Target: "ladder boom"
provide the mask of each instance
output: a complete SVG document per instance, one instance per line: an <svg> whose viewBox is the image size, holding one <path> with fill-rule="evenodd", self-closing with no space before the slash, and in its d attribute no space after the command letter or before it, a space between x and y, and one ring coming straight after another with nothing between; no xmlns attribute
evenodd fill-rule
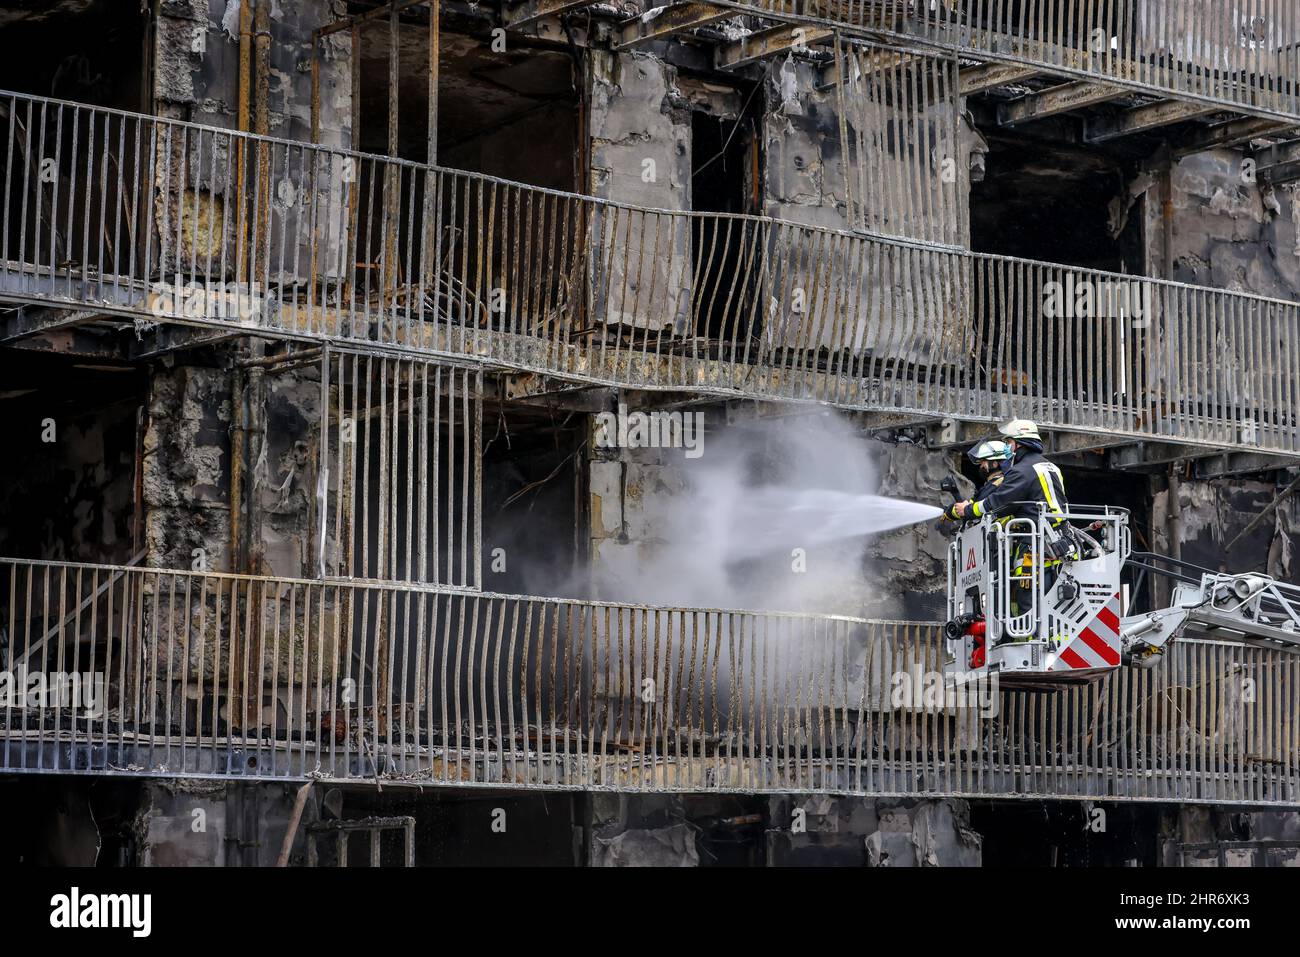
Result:
<svg viewBox="0 0 1300 957"><path fill-rule="evenodd" d="M1138 664L1148 664L1168 643L1190 626L1211 634L1224 633L1245 643L1300 652L1300 588L1257 574L1206 573L1199 584L1185 583L1176 586L1170 606L1152 612L1128 617L1121 622L1121 640L1126 653L1134 657Z"/></svg>

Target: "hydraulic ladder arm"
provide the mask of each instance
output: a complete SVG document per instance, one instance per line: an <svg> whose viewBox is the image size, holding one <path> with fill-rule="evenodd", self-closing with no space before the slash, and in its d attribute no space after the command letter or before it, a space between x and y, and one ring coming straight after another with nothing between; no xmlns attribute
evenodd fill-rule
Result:
<svg viewBox="0 0 1300 957"><path fill-rule="evenodd" d="M1183 582L1175 585L1169 607L1121 619L1120 634L1124 657L1132 664L1148 667L1157 661L1165 646L1191 625L1210 634L1221 634L1246 643L1300 652L1300 588L1257 574L1204 573L1199 583Z"/></svg>

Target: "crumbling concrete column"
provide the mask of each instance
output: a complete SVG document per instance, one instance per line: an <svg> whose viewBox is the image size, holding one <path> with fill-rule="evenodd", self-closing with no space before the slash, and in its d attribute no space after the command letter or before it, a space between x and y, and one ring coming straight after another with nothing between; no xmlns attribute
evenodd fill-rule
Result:
<svg viewBox="0 0 1300 957"><path fill-rule="evenodd" d="M210 366L180 365L157 369L153 377L143 461L146 554L144 564L155 567L205 571L247 570L234 568L235 545L231 540L231 444L239 411L230 393L230 373ZM249 551L263 558L255 572L293 577L315 574L312 566L320 415L320 385L313 368L264 375L263 402L264 445L255 459L244 463L243 513L238 521L247 522L250 508L256 510L260 538Z"/></svg>
<svg viewBox="0 0 1300 957"><path fill-rule="evenodd" d="M795 865L897 867L941 866L954 867L980 866L982 837L970 828L968 803L957 799L922 800L894 800L816 795L807 797L785 796L770 799L771 822L767 835L767 858L770 866Z"/></svg>
<svg viewBox="0 0 1300 957"><path fill-rule="evenodd" d="M145 546L144 566L204 571L234 571L230 531L230 432L234 413L227 374L217 369L186 366L156 369L152 377L142 463Z"/></svg>
<svg viewBox="0 0 1300 957"><path fill-rule="evenodd" d="M170 0L160 6L154 48L156 64L153 93L161 114L228 128L238 127L240 7L254 0ZM311 61L313 31L347 13L343 0L275 0L270 5L269 70L267 96L269 134L304 142L311 138ZM319 41L321 142L327 146L351 146L352 49L350 32L342 30Z"/></svg>
<svg viewBox="0 0 1300 957"><path fill-rule="evenodd" d="M591 192L595 196L650 209L685 210L690 208L691 158L689 104L675 84L676 68L656 58L640 54L591 53L589 113ZM646 329L685 331L690 309L690 221L685 217L635 212L619 214L623 220L616 236L613 230L615 218L611 213L604 242L618 245L618 255L593 257L593 271L607 261L611 276L591 275L592 288L597 291L594 314L606 322ZM600 290L617 290L607 301L600 301Z"/></svg>
<svg viewBox="0 0 1300 957"><path fill-rule="evenodd" d="M634 795L601 792L591 795L588 854L591 866L606 867L656 866L693 867L701 864L696 842L697 828L685 819L684 798L676 796Z"/></svg>
<svg viewBox="0 0 1300 957"><path fill-rule="evenodd" d="M147 782L135 825L139 864L143 866L274 866L290 822L297 787L288 783L220 782L180 779ZM317 809L309 800L306 814L298 826L290 857L290 865L302 864L306 853L306 824Z"/></svg>

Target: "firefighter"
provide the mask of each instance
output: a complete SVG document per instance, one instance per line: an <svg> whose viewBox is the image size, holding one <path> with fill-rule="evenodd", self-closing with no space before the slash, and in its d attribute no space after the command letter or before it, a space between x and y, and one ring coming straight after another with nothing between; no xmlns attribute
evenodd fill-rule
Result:
<svg viewBox="0 0 1300 957"><path fill-rule="evenodd" d="M992 487L987 485L972 499L955 503L949 510L955 518L979 518L988 513L1006 511L1011 517L1032 518L1037 514L1038 503L1045 503L1053 527L1060 526L1067 506L1063 477L1059 469L1044 457L1042 441L1035 423L1027 420L1014 420L1001 428L1001 434L1006 438L1011 454L1009 463L1003 466L1000 473L1001 481ZM972 458L982 447L992 443L983 443L971 452Z"/></svg>
<svg viewBox="0 0 1300 957"><path fill-rule="evenodd" d="M990 439L978 443L968 452L968 456L979 468L984 476L984 482L972 501L981 500L1003 483L1005 476L1003 471L1012 459L1014 454L1009 443L999 439Z"/></svg>
<svg viewBox="0 0 1300 957"><path fill-rule="evenodd" d="M971 501L980 501L995 489L1001 485L1004 479L1004 470L1014 456L1009 443L1000 439L987 439L978 443L967 452L968 457L981 470L983 482ZM951 506L943 512L941 522L956 521L958 517ZM1005 524L1005 518L998 521Z"/></svg>
<svg viewBox="0 0 1300 957"><path fill-rule="evenodd" d="M1001 483L985 486L973 499L955 503L949 510L949 518L979 518L992 512L1007 518L1036 518L1040 504L1045 505L1049 528L1058 536L1045 544L1046 555L1040 558L1044 594L1054 585L1063 559L1068 555L1072 541L1064 515L1068 508L1063 477L1058 467L1044 458L1042 440L1036 425L1028 420L1013 420L1000 429L1012 452L1011 461L1001 470ZM1026 579L1016 600L1020 614L1033 608L1034 595ZM1016 565L1023 572L1033 568L1035 557L1023 548L1014 557Z"/></svg>

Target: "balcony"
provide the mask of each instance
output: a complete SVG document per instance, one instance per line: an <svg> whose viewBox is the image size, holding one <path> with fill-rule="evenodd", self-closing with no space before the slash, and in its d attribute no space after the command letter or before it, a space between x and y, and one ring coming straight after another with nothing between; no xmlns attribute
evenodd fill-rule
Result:
<svg viewBox="0 0 1300 957"><path fill-rule="evenodd" d="M9 94L0 98L3 143L0 299L35 305L11 319L5 342L107 321L131 324L142 337L157 322L457 359L587 383L763 399L825 402L843 408L982 422L1014 414L1035 418L1051 429L1284 455L1300 451L1297 409L1299 306L1294 302L985 254L933 243L803 226L770 218L646 209L455 171L137 115Z"/></svg>
<svg viewBox="0 0 1300 957"><path fill-rule="evenodd" d="M1293 805L1300 803L1300 756L1284 702L1297 679L1297 659L1279 652L1190 639L1179 642L1159 669L1120 671L1098 684L1047 695L999 690L961 703L926 695L927 673L941 666L939 628L924 624L725 610L645 607L424 588L7 560L0 562L5 675L17 675L0 705L0 771L21 773L81 773L294 779L528 789L611 789L654 792L823 792L888 796L936 795L1158 800ZM94 693L87 699L57 676L76 673Z"/></svg>
<svg viewBox="0 0 1300 957"><path fill-rule="evenodd" d="M703 26L731 15L745 14L779 24L723 43L714 57L719 67L726 68L822 41L836 32L910 49L950 55L970 63L994 67L983 76L1001 75L1003 82L1043 74L1185 102L1199 103L1266 118L1300 122L1300 11L1294 0L1001 0L720 0L704 4L668 3L652 7L655 16L627 19L615 33L617 44L628 46ZM523 0L506 13L507 25L517 28L542 17L591 6L590 0Z"/></svg>

